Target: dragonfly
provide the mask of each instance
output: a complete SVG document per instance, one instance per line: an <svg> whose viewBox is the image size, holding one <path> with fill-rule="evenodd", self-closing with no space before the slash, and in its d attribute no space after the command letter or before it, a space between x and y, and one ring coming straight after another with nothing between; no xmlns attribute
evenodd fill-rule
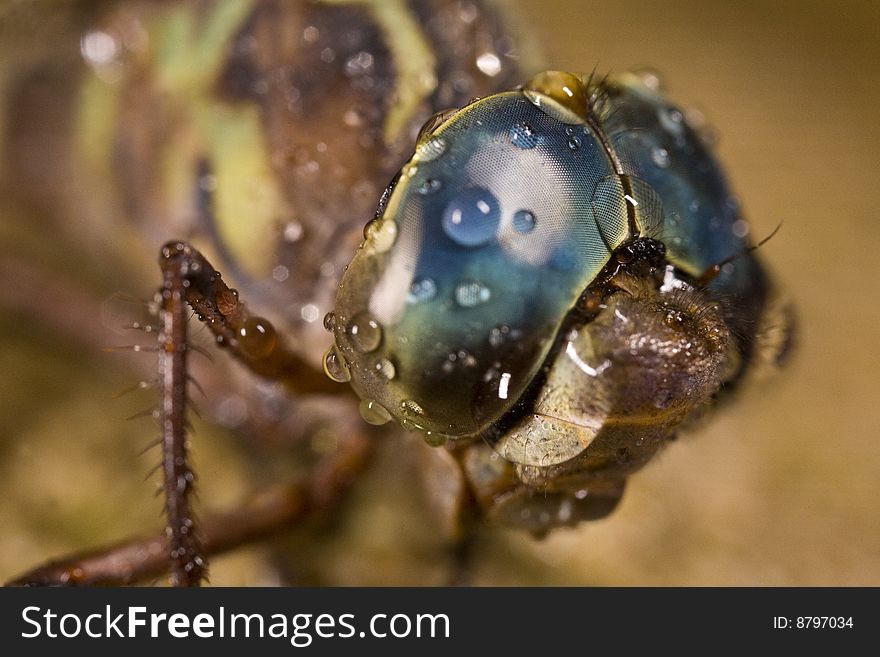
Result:
<svg viewBox="0 0 880 657"><path fill-rule="evenodd" d="M699 121L669 100L653 72L602 75L544 72L528 60L504 14L480 3L327 3L224 2L159 6L119 3L98 11L71 4L73 24L57 47L77 48L78 58L36 68L15 81L5 177L16 206L35 205L82 255L98 253L114 283L159 278L154 255L159 254L164 286L126 321L138 339L119 355L145 377L135 388L160 389L161 405L144 413L158 421L167 449L162 459L169 529L70 556L20 575L17 583L126 583L171 572L175 584L200 584L210 555L335 514L388 433L417 454L430 508L453 554L453 572L464 571L475 523L489 521L540 535L612 514L630 477L679 432L762 370L778 367L790 352L792 310L765 270ZM223 512L194 513L196 473L186 453L187 413L202 393L208 427L235 435L269 482ZM115 317L117 303L84 300L47 274L25 282L27 266L11 275L40 321L58 324L89 348L108 346L93 328L102 311ZM197 363L200 347L186 332L189 307L205 325L206 347L214 363ZM140 351L159 351L160 374ZM47 196L46 179L71 180Z"/></svg>

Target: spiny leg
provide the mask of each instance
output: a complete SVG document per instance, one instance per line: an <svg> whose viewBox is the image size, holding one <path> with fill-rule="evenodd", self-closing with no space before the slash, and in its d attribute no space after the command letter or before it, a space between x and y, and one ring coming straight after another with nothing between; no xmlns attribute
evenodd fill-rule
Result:
<svg viewBox="0 0 880 657"><path fill-rule="evenodd" d="M237 292L226 285L220 274L203 255L186 242L168 242L161 250L160 265L164 271L178 267L181 262L185 263L186 275L185 300L214 334L219 345L226 348L255 374L281 382L292 392L309 394L314 393L339 394L347 390L319 372L287 346L268 320L251 314L239 299Z"/></svg>
<svg viewBox="0 0 880 657"><path fill-rule="evenodd" d="M326 513L339 501L365 463L371 446L358 427L350 427L337 453L317 463L305 480L289 486L278 486L263 490L234 510L206 515L197 535L190 502L194 477L186 461L186 423L188 367L186 354L194 347L187 342L187 303L216 336L218 342L256 374L284 383L293 393L345 393L348 388L335 384L289 349L268 321L250 314L235 292L224 283L221 276L197 250L182 242L171 242L163 247L159 256L164 279L161 291L160 376L164 480L169 529L161 535L135 538L50 562L15 579L11 584L26 585L126 584L172 571L172 581L179 585L196 585L204 575L205 557L246 543L305 519L306 515Z"/></svg>
<svg viewBox="0 0 880 657"><path fill-rule="evenodd" d="M165 249L162 254L163 285L161 293L161 318L162 326L159 337L159 377L161 392L160 419L163 460L162 464L165 494L165 505L168 524L166 531L169 540L171 581L173 585L184 587L199 586L206 573L203 549L196 533L191 501L194 475L188 464L186 438L187 382L188 378L187 361L188 352L186 291L190 284L189 276L193 262L180 251Z"/></svg>
<svg viewBox="0 0 880 657"><path fill-rule="evenodd" d="M187 462L186 436L187 384L187 302L216 335L218 343L226 347L254 373L281 381L297 392L338 391L323 376L319 376L295 353L287 349L269 321L250 314L235 292L224 283L220 274L196 249L183 242L175 241L162 246L159 263L163 273L161 301L162 329L160 336L161 417L164 479L172 584L179 586L198 586L205 574L205 560L196 530L191 504L194 475Z"/></svg>

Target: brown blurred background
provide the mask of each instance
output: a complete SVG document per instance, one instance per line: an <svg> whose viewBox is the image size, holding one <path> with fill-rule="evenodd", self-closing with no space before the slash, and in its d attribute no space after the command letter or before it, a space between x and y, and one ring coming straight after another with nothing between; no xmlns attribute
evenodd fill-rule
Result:
<svg viewBox="0 0 880 657"><path fill-rule="evenodd" d="M704 427L680 440L632 480L620 508L607 519L537 541L518 532L489 527L480 529L472 575L476 584L681 585L880 585L880 312L872 277L880 262L880 227L874 207L880 184L880 130L876 116L880 101L880 6L871 2L523 2L521 10L552 68L577 70L619 70L648 65L661 72L671 95L682 104L699 106L721 135L719 150L756 236L768 234L782 220L783 228L761 251L797 304L800 326L798 352L783 375L744 395ZM142 481L153 460L136 455L152 434L151 427L122 420L145 406L144 399L111 399L134 380L119 361L76 352L56 335L12 313L0 317L0 581L52 556L158 525L159 503L151 501L152 485ZM328 584L434 584L443 582L447 559L425 507L414 494L416 473L405 444L412 436L388 444L353 496L331 538L296 535L294 540L315 581ZM243 463L232 439L203 431L194 439L204 501L230 504L260 477ZM8 286L13 252L26 251L36 272L58 247L55 236L30 236L27 218L0 204L0 272ZM265 559L268 547L254 546L213 562L214 584L267 584L275 581ZM91 263L68 275L95 279L95 287L148 296L155 279L105 281ZM7 55L0 63L0 84L15 61Z"/></svg>

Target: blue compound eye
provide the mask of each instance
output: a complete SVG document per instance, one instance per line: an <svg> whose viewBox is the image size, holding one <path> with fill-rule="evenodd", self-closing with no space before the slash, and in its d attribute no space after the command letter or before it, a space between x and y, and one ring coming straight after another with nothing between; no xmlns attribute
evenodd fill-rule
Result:
<svg viewBox="0 0 880 657"><path fill-rule="evenodd" d="M420 134L413 158L404 166L341 281L332 322L335 343L325 357L325 369L334 380L349 381L362 400L362 415L373 424L395 419L438 437L485 436L503 425L510 439L497 447L509 461L542 465L575 456L597 431L589 418L601 416L579 390L597 390L592 379L608 372L629 373L614 394L628 395L627 381L639 381L638 369L612 368L599 358L597 349L634 351L627 341L639 322L596 322L606 337L594 339L588 329L574 342L565 342L573 326L565 322L583 294L639 243L654 241L674 266L696 278L710 264L742 249L730 230L710 232L702 214L717 212L724 227L736 221L725 208L729 196L717 166L688 127L669 118L678 116L663 98L626 75L590 90L574 75L550 71L535 78L521 90L499 93L433 119ZM513 427L510 414L528 397L536 408L549 397L536 390L541 384L553 400L552 414ZM663 334L663 317L679 312L660 303L635 305L655 318L643 324ZM719 283L721 294L733 294L744 267ZM713 330L696 321L681 343ZM615 307L622 317L631 307L619 301ZM710 339L705 353L720 353ZM567 358L574 366L554 365Z"/></svg>
<svg viewBox="0 0 880 657"><path fill-rule="evenodd" d="M487 430L509 411L531 383L551 349L563 319L585 289L611 258L611 251L626 235L618 230L599 230L596 203L604 213L620 214L624 206L618 188L608 188L617 196L597 199L597 182L616 173L596 134L578 117L560 110L549 96L513 91L478 101L423 130L413 158L404 168L381 216L368 227L367 238L350 265L339 289L335 311L335 345L329 355L328 371L336 378L349 380L365 402L363 409L371 422L395 417L415 427L446 436L470 436ZM382 335L365 346L360 336L366 316L371 337Z"/></svg>

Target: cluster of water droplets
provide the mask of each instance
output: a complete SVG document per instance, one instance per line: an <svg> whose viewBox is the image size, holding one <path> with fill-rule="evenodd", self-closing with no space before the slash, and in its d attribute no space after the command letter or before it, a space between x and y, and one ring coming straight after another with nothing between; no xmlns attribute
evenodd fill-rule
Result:
<svg viewBox="0 0 880 657"><path fill-rule="evenodd" d="M427 162L434 161L443 154L446 150L447 145L445 140L441 137L437 136L433 136L421 141L416 148L416 153L421 162Z"/></svg>
<svg viewBox="0 0 880 657"><path fill-rule="evenodd" d="M381 253L389 251L396 240L398 231L396 222L382 218L377 218L368 223L365 229L365 237L369 242L374 252Z"/></svg>
<svg viewBox="0 0 880 657"><path fill-rule="evenodd" d="M651 151L651 161L659 168L664 169L669 167L671 160L668 152L664 147L654 146Z"/></svg>
<svg viewBox="0 0 880 657"><path fill-rule="evenodd" d="M489 333L488 340L490 346L494 348L500 347L507 342L511 340L515 340L519 339L521 335L521 331L512 328L505 324L501 324L492 328Z"/></svg>
<svg viewBox="0 0 880 657"><path fill-rule="evenodd" d="M474 355L464 349L459 349L450 352L440 367L445 374L450 374L459 369L471 368L476 366L478 361Z"/></svg>
<svg viewBox="0 0 880 657"><path fill-rule="evenodd" d="M580 149L582 145L582 140L574 126L566 126L565 131L568 136L567 147L572 151L576 151Z"/></svg>
<svg viewBox="0 0 880 657"><path fill-rule="evenodd" d="M444 234L454 243L464 248L479 248L494 243L502 226L501 206L496 196L485 187L471 187L457 192L442 210L440 221ZM447 140L435 131L452 115L448 111L432 118L420 134L415 161L403 169L404 177L415 177L421 164L432 162L443 156L448 150ZM492 297L492 291L482 282L475 280L462 280L451 289L453 301L461 307L472 308L487 303ZM513 147L523 150L533 149L545 143L545 137L526 121L520 121L508 129L507 138ZM367 236L376 252L387 252L396 237L396 223L379 219L368 225ZM407 296L407 303L421 303L435 299L439 292L437 282L427 277L416 277L411 284ZM513 234L526 235L534 231L539 219L531 209L521 208L515 211L510 222ZM569 150L576 151L581 148L585 126L569 126L564 127ZM417 184L415 191L422 195L434 194L444 188L440 177L427 177Z"/></svg>
<svg viewBox="0 0 880 657"><path fill-rule="evenodd" d="M487 302L491 299L491 291L489 287L478 281L473 280L459 282L455 287L454 296L456 303L460 306L466 308L472 308L483 304Z"/></svg>
<svg viewBox="0 0 880 657"><path fill-rule="evenodd" d="M434 280L428 277L420 277L413 280L408 291L407 301L411 303L416 303L429 301L437 296L437 286Z"/></svg>
<svg viewBox="0 0 880 657"><path fill-rule="evenodd" d="M541 217L528 207L511 208L512 215L504 216L498 197L486 187L476 186L453 190L446 189L442 176L430 174L431 163L450 155L449 136L439 129L453 114L439 113L429 121L419 135L414 159L401 170L401 181L413 185L412 192L422 196L450 194L437 219L444 236L461 249L477 249L495 244L500 232L509 231L509 237L534 235ZM391 383L402 385L404 377L388 348L380 348L387 339L379 321L366 310L350 315L346 327L337 326L332 312L325 320L325 326L343 339L356 353L345 352L353 361L349 364L339 347L333 346L325 353L324 370L335 381L350 381L355 367L369 376L373 386ZM579 157L589 131L582 118L585 111L585 91L576 77L563 78L558 94L550 97L539 84L528 97L540 109L554 118L573 119L559 126L564 150ZM476 278L462 277L447 288L435 279L416 273L405 292L406 304L421 304L447 297L460 308L473 309L493 301L497 292ZM387 402L395 396L374 393L366 395L360 407L361 414L370 424L383 424L396 416L404 427L422 429L426 410L416 400L396 398L393 409ZM501 137L506 137L513 159L521 152L546 147L551 137L527 121L520 121L508 127ZM381 254L390 250L398 236L398 226L394 216L380 216L365 228L365 245L368 253ZM437 365L446 374L480 366L479 358L465 349L454 348ZM485 349L496 351L509 341L520 339L520 332L502 324L487 330ZM511 374L502 372L500 362L488 373L492 379L507 376L506 385ZM445 435L427 433L426 441L439 444L447 440ZM566 100L573 89L572 101Z"/></svg>
<svg viewBox="0 0 880 657"><path fill-rule="evenodd" d="M511 143L518 148L526 150L534 148L543 142L543 138L537 134L530 124L526 122L521 122L513 126L509 131L508 136Z"/></svg>
<svg viewBox="0 0 880 657"><path fill-rule="evenodd" d="M375 317L365 310L354 316L344 328L351 346L361 355L375 355L374 359L367 358L365 366L372 369L381 381L391 382L397 375L397 368L392 358L377 353L384 340L383 327ZM347 382L351 380L351 367L335 344L329 348L324 356L323 366L326 374L333 380L339 382ZM360 403L359 410L365 422L374 425L384 425L392 419L392 413L377 400L365 399ZM398 415L403 417L402 424L408 429L420 429L418 418L424 415L424 410L419 403L411 399L405 399L400 402ZM337 328L337 316L332 311L324 317L324 328L333 333ZM435 433L432 439L438 439Z"/></svg>

